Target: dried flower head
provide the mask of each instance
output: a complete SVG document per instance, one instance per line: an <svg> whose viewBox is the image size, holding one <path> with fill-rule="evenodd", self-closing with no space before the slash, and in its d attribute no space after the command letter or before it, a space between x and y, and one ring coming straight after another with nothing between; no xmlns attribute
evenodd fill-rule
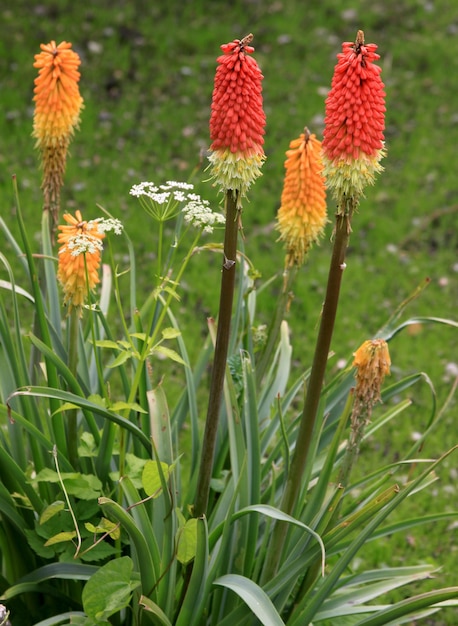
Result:
<svg viewBox="0 0 458 626"><path fill-rule="evenodd" d="M390 374L390 368L391 362L387 342L382 339L375 339L365 341L354 354L353 366L357 368L356 375L355 401L371 409L374 404L380 400L380 392L385 376Z"/></svg>
<svg viewBox="0 0 458 626"><path fill-rule="evenodd" d="M377 45L364 43L364 32L359 30L355 43L348 42L342 43L342 52L337 55L338 61L335 67L331 90L327 98L323 146L324 171L328 186L332 191L334 197L340 202L345 197L358 200L367 184L373 184L375 175L383 169L379 162L384 155L384 132L385 98L384 85L381 79L381 68L373 63L381 57L376 53Z"/></svg>
<svg viewBox="0 0 458 626"><path fill-rule="evenodd" d="M65 171L67 150L74 131L78 126L83 102L78 85L80 74L78 70L80 58L71 48L72 44L64 41L57 46L54 40L47 44L41 44L41 53L35 55L34 67L39 69L38 76L35 80L34 97L35 107L33 129L33 135L36 139L36 146L41 152L43 175L42 189L44 196L44 209L50 211L56 222L60 203L60 191Z"/></svg>
<svg viewBox="0 0 458 626"><path fill-rule="evenodd" d="M356 375L356 386L354 390L354 402L350 420L350 432L346 450L339 474L339 482L344 485L348 484L351 471L357 457L364 434L365 428L370 420L374 404L381 399L380 392L385 376L390 374L390 357L386 341L382 339L366 340L354 354L353 366L357 368Z"/></svg>
<svg viewBox="0 0 458 626"><path fill-rule="evenodd" d="M278 222L277 227L280 232L280 240L284 241L287 249L286 262L287 266L302 264L306 255L312 244L316 242L322 234L327 220L325 182L322 175L321 142L306 128L300 137L290 142L290 148L286 153L284 186L281 198L281 204L278 214Z"/></svg>
<svg viewBox="0 0 458 626"><path fill-rule="evenodd" d="M69 305L69 311L74 307L79 308L81 313L89 294L100 281L98 272L103 248L102 242L106 233L112 230L117 234L122 233L122 226L120 220L99 218L91 221L83 221L81 212L77 210L74 216L67 213L63 216L68 225L58 225L58 242L61 246L59 252L57 276L64 290L64 304Z"/></svg>
<svg viewBox="0 0 458 626"><path fill-rule="evenodd" d="M232 190L239 199L245 195L252 182L261 175L261 169L265 156L263 148L265 119L262 96L262 73L255 59L250 56L255 50L250 44L253 36L249 35L245 38L220 46L224 53L217 58L218 65L215 76L210 119L211 153L210 157L212 177L224 192Z"/></svg>

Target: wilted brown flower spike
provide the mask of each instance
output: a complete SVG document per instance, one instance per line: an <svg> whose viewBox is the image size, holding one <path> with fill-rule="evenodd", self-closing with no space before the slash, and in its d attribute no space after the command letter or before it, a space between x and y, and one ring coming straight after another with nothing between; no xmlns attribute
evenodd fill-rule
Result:
<svg viewBox="0 0 458 626"><path fill-rule="evenodd" d="M67 150L73 134L79 123L83 100L80 95L78 84L80 76L78 69L81 59L71 48L72 44L64 41L58 45L52 40L48 45L41 44L41 53L35 55L34 67L39 69L39 74L35 80L34 97L35 106L33 130L33 135L36 139L36 146L41 152L43 175L42 188L44 196L44 209L51 212L55 224L57 221L60 202L60 192L65 171Z"/></svg>
<svg viewBox="0 0 458 626"><path fill-rule="evenodd" d="M366 340L354 354L353 366L356 367L356 386L354 390L354 401L350 421L350 433L346 451L339 474L339 482L345 486L348 482L350 473L359 452L360 444L364 435L365 427L369 423L374 405L381 400L380 392L385 376L390 374L390 368L391 362L387 342L382 339Z"/></svg>
<svg viewBox="0 0 458 626"><path fill-rule="evenodd" d="M357 368L356 375L355 401L364 405L367 409L371 411L374 404L380 400L380 392L385 376L390 374L390 368L391 362L387 342L382 339L366 340L354 354L353 366Z"/></svg>

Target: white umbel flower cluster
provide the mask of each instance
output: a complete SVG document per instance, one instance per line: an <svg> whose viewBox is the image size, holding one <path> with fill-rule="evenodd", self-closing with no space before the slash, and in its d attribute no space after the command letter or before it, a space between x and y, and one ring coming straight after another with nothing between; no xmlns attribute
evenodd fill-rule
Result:
<svg viewBox="0 0 458 626"><path fill-rule="evenodd" d="M208 201L204 200L197 194L193 192L194 186L189 183L174 181L168 181L164 184L158 185L152 182L142 182L131 187L130 194L138 198L146 211L157 221L164 221L174 218L181 212L186 223L202 229L206 233L212 233L214 227L225 224L225 217L220 213L213 212Z"/></svg>
<svg viewBox="0 0 458 626"><path fill-rule="evenodd" d="M120 220L112 218L97 218L97 219L81 222L75 229L75 234L69 236L65 244L59 249L59 255L68 252L74 257L84 254L93 254L98 251L101 252L103 249L103 236L108 232L112 231L117 235L122 234L123 226Z"/></svg>

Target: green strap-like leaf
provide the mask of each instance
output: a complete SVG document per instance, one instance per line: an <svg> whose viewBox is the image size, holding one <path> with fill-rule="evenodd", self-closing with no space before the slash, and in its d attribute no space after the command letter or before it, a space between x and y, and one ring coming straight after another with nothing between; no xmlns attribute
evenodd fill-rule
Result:
<svg viewBox="0 0 458 626"><path fill-rule="evenodd" d="M129 431L132 434L141 442L151 456L152 450L149 438L133 423L118 414L75 394L57 389L37 386L31 386L17 391L10 397L17 396L30 396L51 398L66 402L72 403L81 408L97 414L115 423Z"/></svg>
<svg viewBox="0 0 458 626"><path fill-rule="evenodd" d="M166 615L158 605L153 602L148 598L144 596L141 596L139 602L140 606L144 608L146 614L156 626L172 626L172 624Z"/></svg>
<svg viewBox="0 0 458 626"><path fill-rule="evenodd" d="M248 578L233 574L228 574L215 580L214 584L223 586L233 591L239 595L264 626L285 626L285 625L272 602L262 588Z"/></svg>
<svg viewBox="0 0 458 626"><path fill-rule="evenodd" d="M200 623L201 612L205 608L202 603L203 592L205 588L205 584L207 577L208 549L208 545L207 524L205 518L197 518L197 537L196 556L193 563L191 576L185 597L175 624L175 626L195 626Z"/></svg>
<svg viewBox="0 0 458 626"><path fill-rule="evenodd" d="M435 606L439 603L454 600L454 604L458 607L458 587L450 587L421 594L401 601L390 607L364 619L357 624L357 626L384 626L388 624L397 624L399 619L404 616L409 615L415 616L415 614L427 608Z"/></svg>
<svg viewBox="0 0 458 626"><path fill-rule="evenodd" d="M133 518L117 503L106 497L101 497L98 502L103 508L123 526L128 533L136 549L138 564L141 573L142 589L149 592L156 586L156 576L154 564L150 550L144 536L137 526Z"/></svg>

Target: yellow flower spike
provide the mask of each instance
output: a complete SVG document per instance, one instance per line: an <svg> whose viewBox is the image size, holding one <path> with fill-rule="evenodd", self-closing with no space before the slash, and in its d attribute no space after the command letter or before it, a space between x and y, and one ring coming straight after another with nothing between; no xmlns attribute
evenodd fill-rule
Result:
<svg viewBox="0 0 458 626"><path fill-rule="evenodd" d="M38 76L35 80L34 97L35 106L32 136L36 138L36 147L41 153L43 173L42 189L44 197L44 209L51 212L54 224L57 222L60 203L60 193L65 173L67 150L75 129L79 124L83 100L80 94L78 84L80 76L78 69L81 59L71 48L72 44L64 41L57 46L54 40L47 44L41 44L41 52L35 56L34 67L39 69Z"/></svg>
<svg viewBox="0 0 458 626"><path fill-rule="evenodd" d="M321 155L321 142L306 128L300 137L291 141L289 149L286 153L284 186L281 198L281 204L277 217L278 221L277 228L280 232L280 240L284 241L287 249L286 266L302 265L309 249L322 235L327 220L325 182L322 173L323 167Z"/></svg>

